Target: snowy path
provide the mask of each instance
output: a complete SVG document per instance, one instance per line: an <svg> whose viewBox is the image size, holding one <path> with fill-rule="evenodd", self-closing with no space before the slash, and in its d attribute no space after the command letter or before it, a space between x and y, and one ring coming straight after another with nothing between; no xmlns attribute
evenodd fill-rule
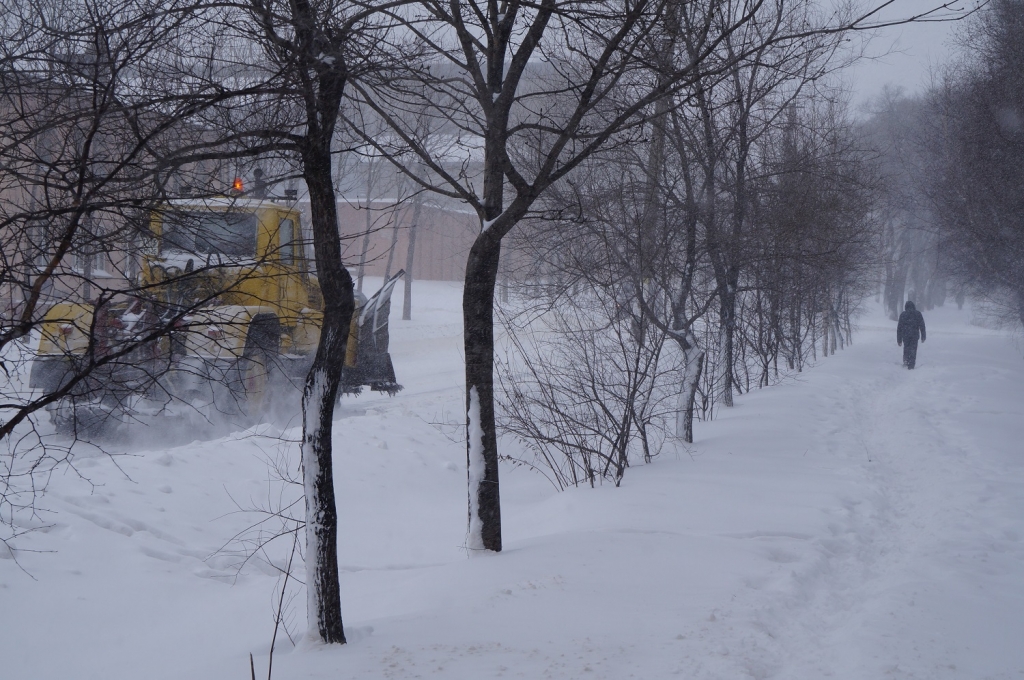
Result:
<svg viewBox="0 0 1024 680"><path fill-rule="evenodd" d="M347 403L336 424L343 606L352 643L342 648L278 645L274 678L608 678L923 680L1024 679L1024 407L1024 360L1009 337L966 324L968 314L949 309L926 313L930 332L915 372L902 370L891 322L878 315L865 320L854 345L783 385L745 395L715 422L697 424L697 445L627 471L623 487L555 493L536 474L504 468L502 491L506 552L467 560L464 550L465 493L464 450L448 437L461 409L457 289L437 285L429 314L405 329L396 322L393 340L396 367L407 390L393 400L370 394ZM98 486L93 490L71 476L54 480L46 501L53 527L22 541L19 546L57 553L22 553L33 580L0 558L0 679L247 678L250 650L265 670L274 570L256 560L236 576L231 555L215 552L253 518L233 512L236 502L268 498L266 458L288 447L268 438L237 436L145 451L120 460L128 481L103 457L81 461ZM301 595L293 603L292 616L301 622Z"/></svg>
<svg viewBox="0 0 1024 680"><path fill-rule="evenodd" d="M852 467L847 471L862 479L855 494L841 496L847 516L829 525L830 538L820 539L820 570L803 573L810 585L793 590L779 637L792 659L779 677L900 678L1024 678L1024 596L1024 548L1020 534L1024 509L1024 392L1006 340L985 331L961 327L948 309L935 312L929 342L922 346L923 364L914 372L903 371L888 328L862 330L856 346L822 364L811 381L818 387L820 403L806 412L826 450ZM809 601L799 604L799 593L805 592Z"/></svg>
<svg viewBox="0 0 1024 680"><path fill-rule="evenodd" d="M856 538L845 547L854 549L845 574L832 578L830 599L811 616L821 621L821 644L833 661L819 666L823 673L832 668L838 677L949 678L1024 678L1024 544L1020 533L1024 511L1024 393L1021 384L1022 367L1007 363L1009 351L1001 338L957 324L952 310L936 310L919 369L910 373L897 366L898 351L889 345L891 329L882 329L876 339L868 331L859 339L868 346L853 348L849 361L875 367L837 389L827 409L848 416L830 439L830 448L866 457L864 468L870 492L855 515ZM802 670L792 677L809 677Z"/></svg>

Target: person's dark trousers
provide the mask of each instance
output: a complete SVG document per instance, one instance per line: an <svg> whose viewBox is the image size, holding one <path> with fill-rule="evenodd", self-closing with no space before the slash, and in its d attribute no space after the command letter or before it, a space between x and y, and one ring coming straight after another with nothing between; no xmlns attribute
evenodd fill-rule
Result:
<svg viewBox="0 0 1024 680"><path fill-rule="evenodd" d="M915 369L918 341L914 341L904 341L903 365L909 369Z"/></svg>

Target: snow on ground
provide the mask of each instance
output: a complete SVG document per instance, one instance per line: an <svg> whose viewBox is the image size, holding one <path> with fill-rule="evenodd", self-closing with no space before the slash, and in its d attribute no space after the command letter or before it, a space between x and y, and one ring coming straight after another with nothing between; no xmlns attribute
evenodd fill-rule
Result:
<svg viewBox="0 0 1024 680"><path fill-rule="evenodd" d="M925 313L929 331L915 372L902 370L893 323L877 312L863 319L853 346L782 385L743 396L714 422L696 424L697 443L628 470L622 486L555 492L540 476L521 469L502 469L504 553L471 558L465 553L465 454L458 424L464 416L457 286L418 282L414 322L392 321L393 362L406 390L394 398L371 394L345 400L335 423L343 609L350 645L326 647L278 636L274 678L630 678L941 679L1024 678L1024 358L1010 337L969 325L969 314L949 307ZM272 427L178 445L156 434L114 459L85 452L79 462L95 487L70 474L54 478L42 502L49 527L16 541L23 573L11 558L0 559L0 677L12 680L248 677L249 652L265 677L278 573L264 560L254 559L239 571L234 537L259 517L238 508L287 502L296 492L272 480L266 461L298 454ZM302 627L304 597L292 583L291 623ZM287 561L289 544L282 542L266 554L277 565Z"/></svg>

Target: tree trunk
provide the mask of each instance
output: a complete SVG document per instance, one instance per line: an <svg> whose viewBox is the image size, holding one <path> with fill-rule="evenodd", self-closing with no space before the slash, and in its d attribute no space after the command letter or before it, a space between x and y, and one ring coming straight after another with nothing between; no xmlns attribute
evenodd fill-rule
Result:
<svg viewBox="0 0 1024 680"><path fill-rule="evenodd" d="M417 231L421 212L422 200L420 196L416 196L414 204L414 208L411 223L409 227L409 240L406 261L404 284L403 315L402 320L411 320L412 298L412 288L414 272L413 268L414 262Z"/></svg>
<svg viewBox="0 0 1024 680"><path fill-rule="evenodd" d="M464 339L466 378L467 430L468 526L467 547L471 550L502 551L498 459L493 386L494 342L493 323L494 297L499 265L502 233L493 228L504 210L504 193L505 175L500 161L505 142L504 133L508 125L508 109L495 109L489 114L484 146L481 228L467 259L463 300ZM496 101L503 89L504 68L508 34L500 39L489 41L487 60L487 85L492 102ZM496 11L497 4L491 4L489 11Z"/></svg>
<svg viewBox="0 0 1024 680"><path fill-rule="evenodd" d="M735 319L735 295L728 288L721 292L721 342L722 380L721 387L723 404L727 407L731 407L735 404L733 399L734 369L734 341Z"/></svg>
<svg viewBox="0 0 1024 680"><path fill-rule="evenodd" d="M823 357L829 356L829 325L827 316L827 312L823 312L822 329L822 353Z"/></svg>
<svg viewBox="0 0 1024 680"><path fill-rule="evenodd" d="M365 225L365 228L361 244L360 255L357 272L357 280L355 289L362 292L366 261L370 240L370 235L372 227L372 219L370 209L371 205L369 197L370 186L368 182L368 190Z"/></svg>
<svg viewBox="0 0 1024 680"><path fill-rule="evenodd" d="M889 306L889 315L892 320L897 320L900 314L903 310L907 275L907 269L901 258L896 267Z"/></svg>
<svg viewBox="0 0 1024 680"><path fill-rule="evenodd" d="M467 543L469 550L502 550L498 469L498 456L494 408L493 369L494 346L493 323L493 305L500 253L500 241L484 229L475 241L467 261L463 305L467 403L467 457L469 533Z"/></svg>
<svg viewBox="0 0 1024 680"><path fill-rule="evenodd" d="M306 510L306 525L307 619L310 631L316 630L325 643L346 643L341 612L337 551L337 514L333 481L332 458L333 412L341 377L343 360L354 303L352 277L342 264L335 195L331 181L331 162L328 139L326 152L320 148L303 153L304 176L309 192L317 272L324 302L324 313L320 339L314 360L306 379L302 400L303 414L302 460Z"/></svg>
<svg viewBox="0 0 1024 680"><path fill-rule="evenodd" d="M388 259L386 265L384 277L384 282L390 279L394 261L394 256L398 241L400 224L399 220L395 219L394 213L391 218L395 220L392 226L392 237L388 253Z"/></svg>
<svg viewBox="0 0 1024 680"><path fill-rule="evenodd" d="M679 393L676 423L676 436L682 438L685 443L693 443L693 421L695 398L704 364L704 352L697 346L696 339L688 333L687 343L679 342L684 358L684 371Z"/></svg>
<svg viewBox="0 0 1024 680"><path fill-rule="evenodd" d="M885 279L883 289L883 300L887 314L891 317L894 306L895 275L893 263L889 258L886 258L885 265Z"/></svg>
<svg viewBox="0 0 1024 680"><path fill-rule="evenodd" d="M815 311L810 314L810 322L809 320L811 339L812 361L817 361L817 312Z"/></svg>

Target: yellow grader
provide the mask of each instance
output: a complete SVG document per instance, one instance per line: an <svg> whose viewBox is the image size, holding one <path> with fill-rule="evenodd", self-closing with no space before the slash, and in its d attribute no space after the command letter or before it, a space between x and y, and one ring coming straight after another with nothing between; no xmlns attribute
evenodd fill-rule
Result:
<svg viewBox="0 0 1024 680"><path fill-rule="evenodd" d="M153 212L150 221L151 237L143 252L137 283L126 291L89 302L62 302L47 310L29 384L49 395L63 389L82 374L67 395L47 406L57 433L87 438L133 420L155 415L210 414L217 412L251 422L266 412L275 377L301 386L318 345L323 305L320 289L303 247L299 212L286 200L225 199L178 199ZM341 390L357 394L364 386L393 395L399 390L389 352L388 320L392 290L404 272L397 273L369 300L358 293L346 350Z"/></svg>

